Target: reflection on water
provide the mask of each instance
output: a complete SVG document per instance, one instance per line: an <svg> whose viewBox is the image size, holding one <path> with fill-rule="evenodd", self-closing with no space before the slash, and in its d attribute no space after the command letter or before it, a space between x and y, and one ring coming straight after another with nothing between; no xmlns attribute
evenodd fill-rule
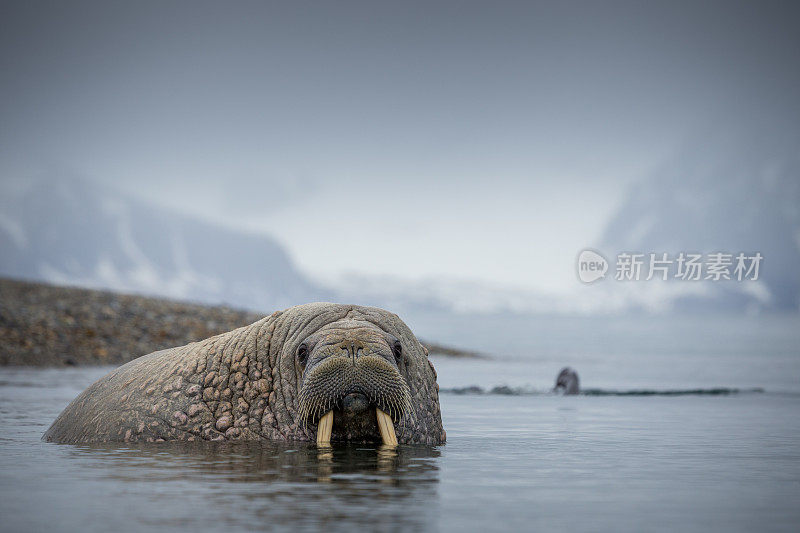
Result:
<svg viewBox="0 0 800 533"><path fill-rule="evenodd" d="M394 448L338 445L321 449L314 445L277 443L199 443L127 444L123 446L108 444L69 446L68 457L81 462L97 473L95 480L126 484L146 483L152 486L165 486L171 483L219 487L221 491L208 494L214 506L214 518L230 525L250 526L254 524L291 524L298 527L331 524L370 527L381 521L403 529L420 530L429 525L436 507L439 451L433 447L405 446ZM407 512L412 507L426 512ZM417 506L420 501L426 502L426 506Z"/></svg>
<svg viewBox="0 0 800 533"><path fill-rule="evenodd" d="M212 478L222 481L307 483L323 481L339 484L344 489L350 484L354 473L381 484L402 487L409 484L410 473L415 483L435 482L436 468L430 460L439 456L439 451L433 447L404 446L396 447L367 447L363 445L338 445L320 448L312 444L263 441L250 443L184 442L150 443L94 443L68 446L72 457L91 457L96 468L114 467L108 474L110 478L129 481L137 481L143 470L151 469L158 474L158 478L166 481L177 477L190 480L195 476L208 480ZM152 472L148 472L146 480L154 480Z"/></svg>

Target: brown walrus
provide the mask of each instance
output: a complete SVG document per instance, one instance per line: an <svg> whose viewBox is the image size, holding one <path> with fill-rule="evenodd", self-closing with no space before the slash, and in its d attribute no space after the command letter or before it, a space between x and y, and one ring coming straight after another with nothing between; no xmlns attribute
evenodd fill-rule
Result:
<svg viewBox="0 0 800 533"><path fill-rule="evenodd" d="M67 406L43 436L44 440L65 443L116 441L209 440L252 440L267 439L313 441L323 444L340 441L363 442L443 444L446 436L442 426L435 371L424 348L398 316L378 308L315 302L277 312L250 325L188 345L155 352L125 364L94 383Z"/></svg>

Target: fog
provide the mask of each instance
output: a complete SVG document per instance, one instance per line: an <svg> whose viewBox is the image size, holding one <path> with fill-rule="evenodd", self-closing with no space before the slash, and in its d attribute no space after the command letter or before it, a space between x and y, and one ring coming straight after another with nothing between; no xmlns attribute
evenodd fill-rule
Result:
<svg viewBox="0 0 800 533"><path fill-rule="evenodd" d="M725 162L759 140L741 190L759 192L760 168L771 161L795 161L800 148L800 66L799 10L793 2L727 2L633 2L453 2L375 5L371 3L4 2L0 9L0 178L5 182L78 177L157 206L235 230L268 235L278 241L305 276L332 286L354 276L385 276L405 282L464 281L549 294L582 290L575 274L575 258L582 248L620 241L606 230L644 184L655 182L671 167L668 193L702 180L709 186L697 194L709 200L729 185ZM794 260L800 241L796 215L786 215L787 238L772 247L795 246L785 261ZM796 195L797 167L786 162L780 183ZM670 241L678 246L695 247L688 229ZM1 227L9 234L23 223L7 214ZM735 238L718 245L712 236L700 243L711 247L737 245Z"/></svg>

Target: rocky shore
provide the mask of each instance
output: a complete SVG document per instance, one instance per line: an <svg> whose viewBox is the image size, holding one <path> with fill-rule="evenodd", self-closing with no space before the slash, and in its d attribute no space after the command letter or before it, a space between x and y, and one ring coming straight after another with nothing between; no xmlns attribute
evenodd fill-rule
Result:
<svg viewBox="0 0 800 533"><path fill-rule="evenodd" d="M65 287L0 278L0 365L52 366L75 365L119 365L150 352L199 340L252 323L265 315L221 306L208 306L156 298L79 288ZM460 357L477 357L477 354L426 342L431 354Z"/></svg>

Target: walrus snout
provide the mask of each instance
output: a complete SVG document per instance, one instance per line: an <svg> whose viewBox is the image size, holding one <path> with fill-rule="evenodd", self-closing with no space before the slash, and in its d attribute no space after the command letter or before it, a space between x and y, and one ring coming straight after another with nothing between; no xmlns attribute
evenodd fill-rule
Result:
<svg viewBox="0 0 800 533"><path fill-rule="evenodd" d="M382 357L370 355L358 358L354 364L349 357L335 356L325 358L306 373L298 397L298 406L301 419L313 422L333 408L349 413L359 413L370 407L379 408L390 415L393 420L399 421L410 408L411 395L407 384L396 367Z"/></svg>

